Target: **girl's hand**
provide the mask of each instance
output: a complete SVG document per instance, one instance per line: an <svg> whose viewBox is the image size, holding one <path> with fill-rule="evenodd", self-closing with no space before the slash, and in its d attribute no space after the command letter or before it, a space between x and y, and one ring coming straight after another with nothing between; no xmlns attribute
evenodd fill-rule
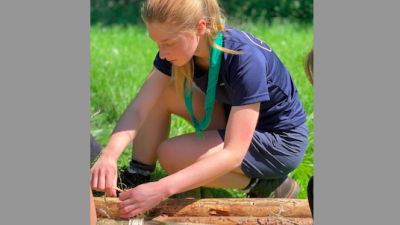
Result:
<svg viewBox="0 0 400 225"><path fill-rule="evenodd" d="M122 218L129 218L149 210L159 204L163 200L168 197L164 192L166 190L160 187L159 182L149 182L151 183L146 183L138 186L125 192L119 194L119 198L121 201L118 205L118 211Z"/></svg>
<svg viewBox="0 0 400 225"><path fill-rule="evenodd" d="M112 188L117 186L117 181L118 175L116 159L110 155L103 154L104 150L103 150L102 154L97 161L93 166L90 171L90 180L92 189L98 191L105 191L107 196L116 197L116 191Z"/></svg>

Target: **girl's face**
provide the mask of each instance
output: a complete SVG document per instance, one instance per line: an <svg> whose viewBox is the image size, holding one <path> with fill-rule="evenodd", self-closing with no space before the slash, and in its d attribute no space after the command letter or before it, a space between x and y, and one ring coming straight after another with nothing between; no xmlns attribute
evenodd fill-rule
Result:
<svg viewBox="0 0 400 225"><path fill-rule="evenodd" d="M157 44L159 49L159 55L161 59L165 59L169 61L177 66L182 66L188 62L196 53L199 43L200 39L200 35L196 34L197 33L184 34L178 31L172 30L167 27L157 23L153 23L151 24L146 24L149 34L150 38L154 40Z"/></svg>

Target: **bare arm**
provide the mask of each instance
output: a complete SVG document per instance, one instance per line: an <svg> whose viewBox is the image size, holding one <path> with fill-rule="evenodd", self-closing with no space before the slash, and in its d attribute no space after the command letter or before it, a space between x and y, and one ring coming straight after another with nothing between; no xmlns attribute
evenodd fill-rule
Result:
<svg viewBox="0 0 400 225"><path fill-rule="evenodd" d="M147 79L136 96L128 106L118 121L109 141L102 154L107 154L117 160L123 151L134 139L138 131L147 117L150 111L166 88L171 80L171 78L163 74L155 68L154 66Z"/></svg>
<svg viewBox="0 0 400 225"><path fill-rule="evenodd" d="M165 187L167 197L168 196L198 187L204 185L217 178L231 171L240 166L248 149L258 120L260 103L233 107L227 125L225 140L224 149L186 168L159 181L162 186Z"/></svg>
<svg viewBox="0 0 400 225"><path fill-rule="evenodd" d="M137 95L128 106L120 118L108 143L101 153L100 157L91 169L91 186L93 190L103 191L105 190L108 196L116 196L116 191L112 188L116 186L118 174L117 169L117 160L125 148L132 142L141 126L144 122L150 111L153 107L170 82L171 78L163 74L155 68L153 68L144 84Z"/></svg>
<svg viewBox="0 0 400 225"><path fill-rule="evenodd" d="M250 144L256 125L258 119L260 103L248 105L233 107L228 122L225 140L225 148L212 155L185 168L156 182L152 182L141 185L127 192L123 193L119 197L121 201L118 205L121 217L128 218L145 211L158 204L164 199L172 195L204 185L221 176L228 173L238 167L242 162Z"/></svg>

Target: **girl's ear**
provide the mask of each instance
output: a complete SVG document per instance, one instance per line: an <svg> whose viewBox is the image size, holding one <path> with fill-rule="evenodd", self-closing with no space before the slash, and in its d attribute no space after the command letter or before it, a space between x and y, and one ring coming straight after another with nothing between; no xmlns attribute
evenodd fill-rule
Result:
<svg viewBox="0 0 400 225"><path fill-rule="evenodd" d="M197 35L200 36L204 36L204 35L206 32L206 23L204 19L200 19L199 22L198 22L196 27L197 31Z"/></svg>

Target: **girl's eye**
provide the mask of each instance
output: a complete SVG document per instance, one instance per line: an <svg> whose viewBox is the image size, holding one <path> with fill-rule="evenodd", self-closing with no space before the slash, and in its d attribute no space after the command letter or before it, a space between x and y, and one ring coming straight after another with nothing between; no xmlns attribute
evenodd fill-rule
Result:
<svg viewBox="0 0 400 225"><path fill-rule="evenodd" d="M167 44L165 45L170 47L174 45L176 43L165 43Z"/></svg>

